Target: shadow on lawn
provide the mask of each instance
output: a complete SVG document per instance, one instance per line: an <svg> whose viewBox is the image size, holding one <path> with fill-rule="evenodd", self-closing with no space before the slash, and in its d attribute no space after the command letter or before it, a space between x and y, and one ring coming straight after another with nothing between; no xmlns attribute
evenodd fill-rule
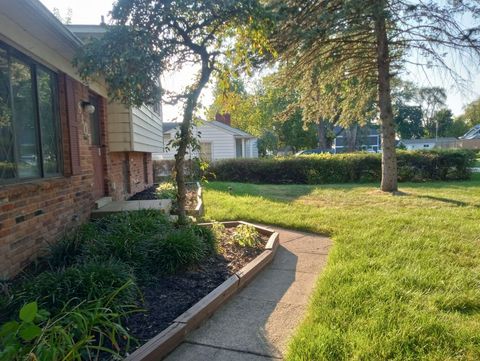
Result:
<svg viewBox="0 0 480 361"><path fill-rule="evenodd" d="M354 191L360 188L370 188L379 190L379 183L350 183L309 185L303 184L259 184L247 183L225 182L214 182L207 185L207 187L216 191L226 193L233 197L254 196L261 197L274 202L288 203L309 195L316 190L324 190L329 191L333 190L350 191ZM412 188L416 190L431 189L455 189L480 188L480 175L474 174L471 180L461 181L440 181L420 183L414 183L410 182L404 183L399 183L400 191L405 188ZM448 198L413 194L407 191L404 195L433 200L456 205L457 206L467 206L480 207L480 205Z"/></svg>
<svg viewBox="0 0 480 361"><path fill-rule="evenodd" d="M425 199L426 199L440 202L454 205L460 207L465 207L470 206L476 208L480 208L480 204L478 204L467 202L462 201L448 198L425 195L412 194L410 195L416 198Z"/></svg>

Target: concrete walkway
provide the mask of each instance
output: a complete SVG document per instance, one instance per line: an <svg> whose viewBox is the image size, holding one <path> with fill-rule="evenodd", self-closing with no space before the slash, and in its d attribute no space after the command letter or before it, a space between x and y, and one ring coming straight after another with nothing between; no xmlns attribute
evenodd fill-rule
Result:
<svg viewBox="0 0 480 361"><path fill-rule="evenodd" d="M171 361L254 361L281 360L291 337L297 326L302 320L316 279L326 264L327 255L332 243L330 239L312 234L292 231L270 227L276 229L280 234L280 246L273 262L244 289L219 310L198 329L188 335L186 339L166 360Z"/></svg>

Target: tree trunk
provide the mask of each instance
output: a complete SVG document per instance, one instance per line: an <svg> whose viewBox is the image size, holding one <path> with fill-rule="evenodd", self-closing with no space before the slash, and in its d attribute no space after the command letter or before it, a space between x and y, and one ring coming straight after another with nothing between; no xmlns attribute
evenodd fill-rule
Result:
<svg viewBox="0 0 480 361"><path fill-rule="evenodd" d="M206 51L201 56L202 66L199 80L197 82L191 89L187 96L187 99L184 111L182 123L180 127L180 136L178 149L175 158L175 166L177 191L178 223L183 224L187 223L186 208L186 193L185 170L185 157L188 147L192 142L191 127L193 120L193 114L198 102L198 99L203 88L207 83L213 70L209 63L208 54Z"/></svg>
<svg viewBox="0 0 480 361"><path fill-rule="evenodd" d="M327 134L326 129L326 123L323 119L319 119L317 123L317 128L318 144L318 148L324 150L328 148Z"/></svg>
<svg viewBox="0 0 480 361"><path fill-rule="evenodd" d="M381 6L378 10L377 17L375 21L375 31L377 43L377 57L378 79L378 96L381 125L382 149L382 171L381 190L387 192L394 192L398 190L397 179L397 163L395 145L395 131L392 107L390 81L390 63L386 25L384 5L383 1L380 1Z"/></svg>

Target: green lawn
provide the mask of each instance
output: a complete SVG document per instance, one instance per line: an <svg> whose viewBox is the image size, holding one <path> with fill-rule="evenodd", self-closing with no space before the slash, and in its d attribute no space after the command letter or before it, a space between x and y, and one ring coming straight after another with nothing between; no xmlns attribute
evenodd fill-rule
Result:
<svg viewBox="0 0 480 361"><path fill-rule="evenodd" d="M383 195L375 184L310 186L300 185L259 185L215 182L208 184L205 192L206 218L217 220L240 219L329 234L334 240L327 267L318 280L305 320L290 343L287 360L480 360L480 178L477 174L472 181L462 182L414 184L401 184L402 196Z"/></svg>

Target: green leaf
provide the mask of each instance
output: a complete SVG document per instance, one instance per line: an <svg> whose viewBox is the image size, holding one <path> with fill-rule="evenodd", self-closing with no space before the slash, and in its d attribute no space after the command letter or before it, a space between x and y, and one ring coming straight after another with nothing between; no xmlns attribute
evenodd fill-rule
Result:
<svg viewBox="0 0 480 361"><path fill-rule="evenodd" d="M2 325L0 332L0 337L4 337L16 332L17 331L19 327L19 323L16 321L11 321Z"/></svg>
<svg viewBox="0 0 480 361"><path fill-rule="evenodd" d="M22 327L19 333L20 337L25 341L30 341L34 339L39 336L42 332L41 328L33 324L31 324L24 327Z"/></svg>
<svg viewBox="0 0 480 361"><path fill-rule="evenodd" d="M23 306L19 314L20 319L25 322L33 322L35 318L36 314L37 316L38 307L36 302L32 302Z"/></svg>

